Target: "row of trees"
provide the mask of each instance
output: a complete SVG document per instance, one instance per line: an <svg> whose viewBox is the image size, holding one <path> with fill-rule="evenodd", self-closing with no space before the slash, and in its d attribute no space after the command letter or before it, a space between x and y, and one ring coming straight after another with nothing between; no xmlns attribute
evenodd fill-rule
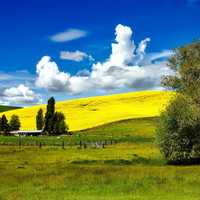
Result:
<svg viewBox="0 0 200 200"><path fill-rule="evenodd" d="M68 131L68 127L65 121L65 117L63 113L55 110L55 100L52 96L48 101L47 107L45 115L43 114L43 110L40 108L37 113L36 118L36 124L37 130L42 130L42 133L45 135L57 135L66 134ZM10 133L10 131L15 131L20 130L20 128L21 124L18 116L16 115L12 115L9 122L8 119L7 121L6 115L2 115L2 117L0 117L0 134L9 135Z"/></svg>
<svg viewBox="0 0 200 200"><path fill-rule="evenodd" d="M21 125L19 118L17 115L12 115L9 122L8 119L7 121L6 115L2 115L2 117L0 117L0 132L3 134L8 135L10 131L19 130Z"/></svg>
<svg viewBox="0 0 200 200"><path fill-rule="evenodd" d="M36 126L38 130L43 130L43 133L46 135L55 135L66 134L68 131L68 127L65 121L65 117L63 113L55 110L55 100L52 96L48 101L46 112L44 117L43 111L41 108L39 109L37 114L36 117Z"/></svg>
<svg viewBox="0 0 200 200"><path fill-rule="evenodd" d="M162 84L166 87L176 91L176 96L170 103L166 109L161 115L160 120L157 131L158 140L160 147L161 151L165 157L169 162L176 163L187 163L200 162L200 42L196 42L189 45L180 48L176 50L174 56L171 57L169 61L169 65L174 72L174 75L170 76L165 76L162 81Z"/></svg>

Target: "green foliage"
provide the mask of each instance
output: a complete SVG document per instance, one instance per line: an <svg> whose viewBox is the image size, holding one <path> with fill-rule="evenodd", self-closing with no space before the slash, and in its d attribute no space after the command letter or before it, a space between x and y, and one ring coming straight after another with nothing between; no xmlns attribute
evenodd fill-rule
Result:
<svg viewBox="0 0 200 200"><path fill-rule="evenodd" d="M59 135L64 134L68 132L68 127L65 122L65 117L63 113L61 112L55 112L55 100L52 96L48 101L46 115L45 113L45 118L44 133L48 134L49 135Z"/></svg>
<svg viewBox="0 0 200 200"><path fill-rule="evenodd" d="M37 130L42 130L44 126L44 119L43 114L43 110L40 108L37 113L36 118L36 124Z"/></svg>
<svg viewBox="0 0 200 200"><path fill-rule="evenodd" d="M10 127L10 130L13 131L19 130L21 125L19 118L17 115L12 115L9 123Z"/></svg>
<svg viewBox="0 0 200 200"><path fill-rule="evenodd" d="M200 42L196 42L189 45L187 45L175 50L175 54L169 59L169 65L172 70L174 70L175 74L175 75L171 76L173 75L163 77L162 83L165 87L174 89L175 90L184 94L188 95L195 100L195 102L199 104L200 106L200 100L199 96L200 92Z"/></svg>
<svg viewBox="0 0 200 200"><path fill-rule="evenodd" d="M52 134L51 133L53 129L53 119L55 111L55 101L54 97L51 97L48 101L46 114L45 115L45 121L44 128L44 132L47 132L48 134Z"/></svg>
<svg viewBox="0 0 200 200"><path fill-rule="evenodd" d="M178 163L197 162L200 158L200 109L194 102L190 97L183 95L179 94L169 105L166 109L161 115L160 120L157 131L158 140L160 147L161 151L169 162Z"/></svg>
<svg viewBox="0 0 200 200"><path fill-rule="evenodd" d="M165 87L171 88L177 91L177 96L171 103L167 108L166 111L161 114L160 124L159 124L157 132L159 144L162 151L166 159L170 162L184 163L191 162L200 162L200 42L197 42L180 48L176 50L174 55L169 60L169 65L176 75L171 76L167 76L163 78L162 82Z"/></svg>
<svg viewBox="0 0 200 200"><path fill-rule="evenodd" d="M67 133L68 129L68 127L65 122L65 117L63 113L61 112L55 112L54 116L53 117L52 124L53 122L52 128L53 126L51 133L53 135L59 135Z"/></svg>
<svg viewBox="0 0 200 200"><path fill-rule="evenodd" d="M8 122L8 121L5 115L2 115L2 117L0 121L0 129L3 133L4 135L8 135L9 133L10 128Z"/></svg>

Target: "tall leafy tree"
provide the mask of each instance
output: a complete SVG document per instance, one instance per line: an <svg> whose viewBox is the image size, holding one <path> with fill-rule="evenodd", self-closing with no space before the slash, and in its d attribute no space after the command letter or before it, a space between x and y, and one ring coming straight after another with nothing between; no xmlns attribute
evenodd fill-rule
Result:
<svg viewBox="0 0 200 200"><path fill-rule="evenodd" d="M10 127L10 130L15 131L15 130L19 130L21 125L19 118L17 115L12 115L9 123Z"/></svg>
<svg viewBox="0 0 200 200"><path fill-rule="evenodd" d="M43 110L40 108L37 113L36 118L36 124L37 130L42 130L44 126L44 121Z"/></svg>
<svg viewBox="0 0 200 200"><path fill-rule="evenodd" d="M53 129L53 119L55 111L55 101L54 97L51 97L48 101L46 115L45 113L45 117L44 132L45 132L49 134L51 134L51 133Z"/></svg>
<svg viewBox="0 0 200 200"><path fill-rule="evenodd" d="M174 72L174 76L165 76L162 80L162 84L166 87L172 89L176 91L176 95L167 107L165 111L161 115L160 122L157 129L157 139L159 143L161 151L165 157L169 162L181 163L194 162L200 162L200 42L196 42L189 45L176 49L175 53L169 60L169 65Z"/></svg>

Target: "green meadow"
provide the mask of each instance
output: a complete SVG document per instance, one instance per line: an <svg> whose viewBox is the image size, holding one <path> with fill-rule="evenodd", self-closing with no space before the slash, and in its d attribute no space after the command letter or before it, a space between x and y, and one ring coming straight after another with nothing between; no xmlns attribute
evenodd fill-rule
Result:
<svg viewBox="0 0 200 200"><path fill-rule="evenodd" d="M109 199L122 200L143 199L147 200L164 199L199 200L200 194L199 186L200 184L200 169L198 165L184 166L174 166L168 165L163 159L155 142L155 125L157 122L157 118L145 118L141 119L127 120L109 124L79 132L75 132L72 136L58 137L0 137L0 170L1 174L0 179L0 200L23 200L27 199L32 200L51 200L55 199L72 200L105 200ZM102 141L107 141L104 147L96 147L90 144ZM80 141L87 143L87 148L80 147ZM21 140L21 146L19 146L19 140ZM42 146L37 145L41 142ZM63 149L63 140L65 145ZM110 143L111 140L115 142Z"/></svg>

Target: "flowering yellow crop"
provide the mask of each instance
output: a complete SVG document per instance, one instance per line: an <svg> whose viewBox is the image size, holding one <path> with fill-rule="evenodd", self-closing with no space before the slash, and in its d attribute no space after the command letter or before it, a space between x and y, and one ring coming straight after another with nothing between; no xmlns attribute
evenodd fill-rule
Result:
<svg viewBox="0 0 200 200"><path fill-rule="evenodd" d="M173 95L173 92L161 91L143 91L141 92L133 92L122 94L118 94L107 96L99 96L95 97L83 98L75 100L69 100L61 102L57 102L56 107L57 111L61 111L65 114L67 122L71 131L80 130L94 127L103 124L107 123L121 120L125 119L147 117L158 116L160 112L169 101ZM9 119L12 114L17 114L20 118L22 126L21 129L29 129L27 130L35 129L35 118L37 111L41 107L45 113L46 105L39 105L41 106L36 106L15 110L4 112Z"/></svg>

